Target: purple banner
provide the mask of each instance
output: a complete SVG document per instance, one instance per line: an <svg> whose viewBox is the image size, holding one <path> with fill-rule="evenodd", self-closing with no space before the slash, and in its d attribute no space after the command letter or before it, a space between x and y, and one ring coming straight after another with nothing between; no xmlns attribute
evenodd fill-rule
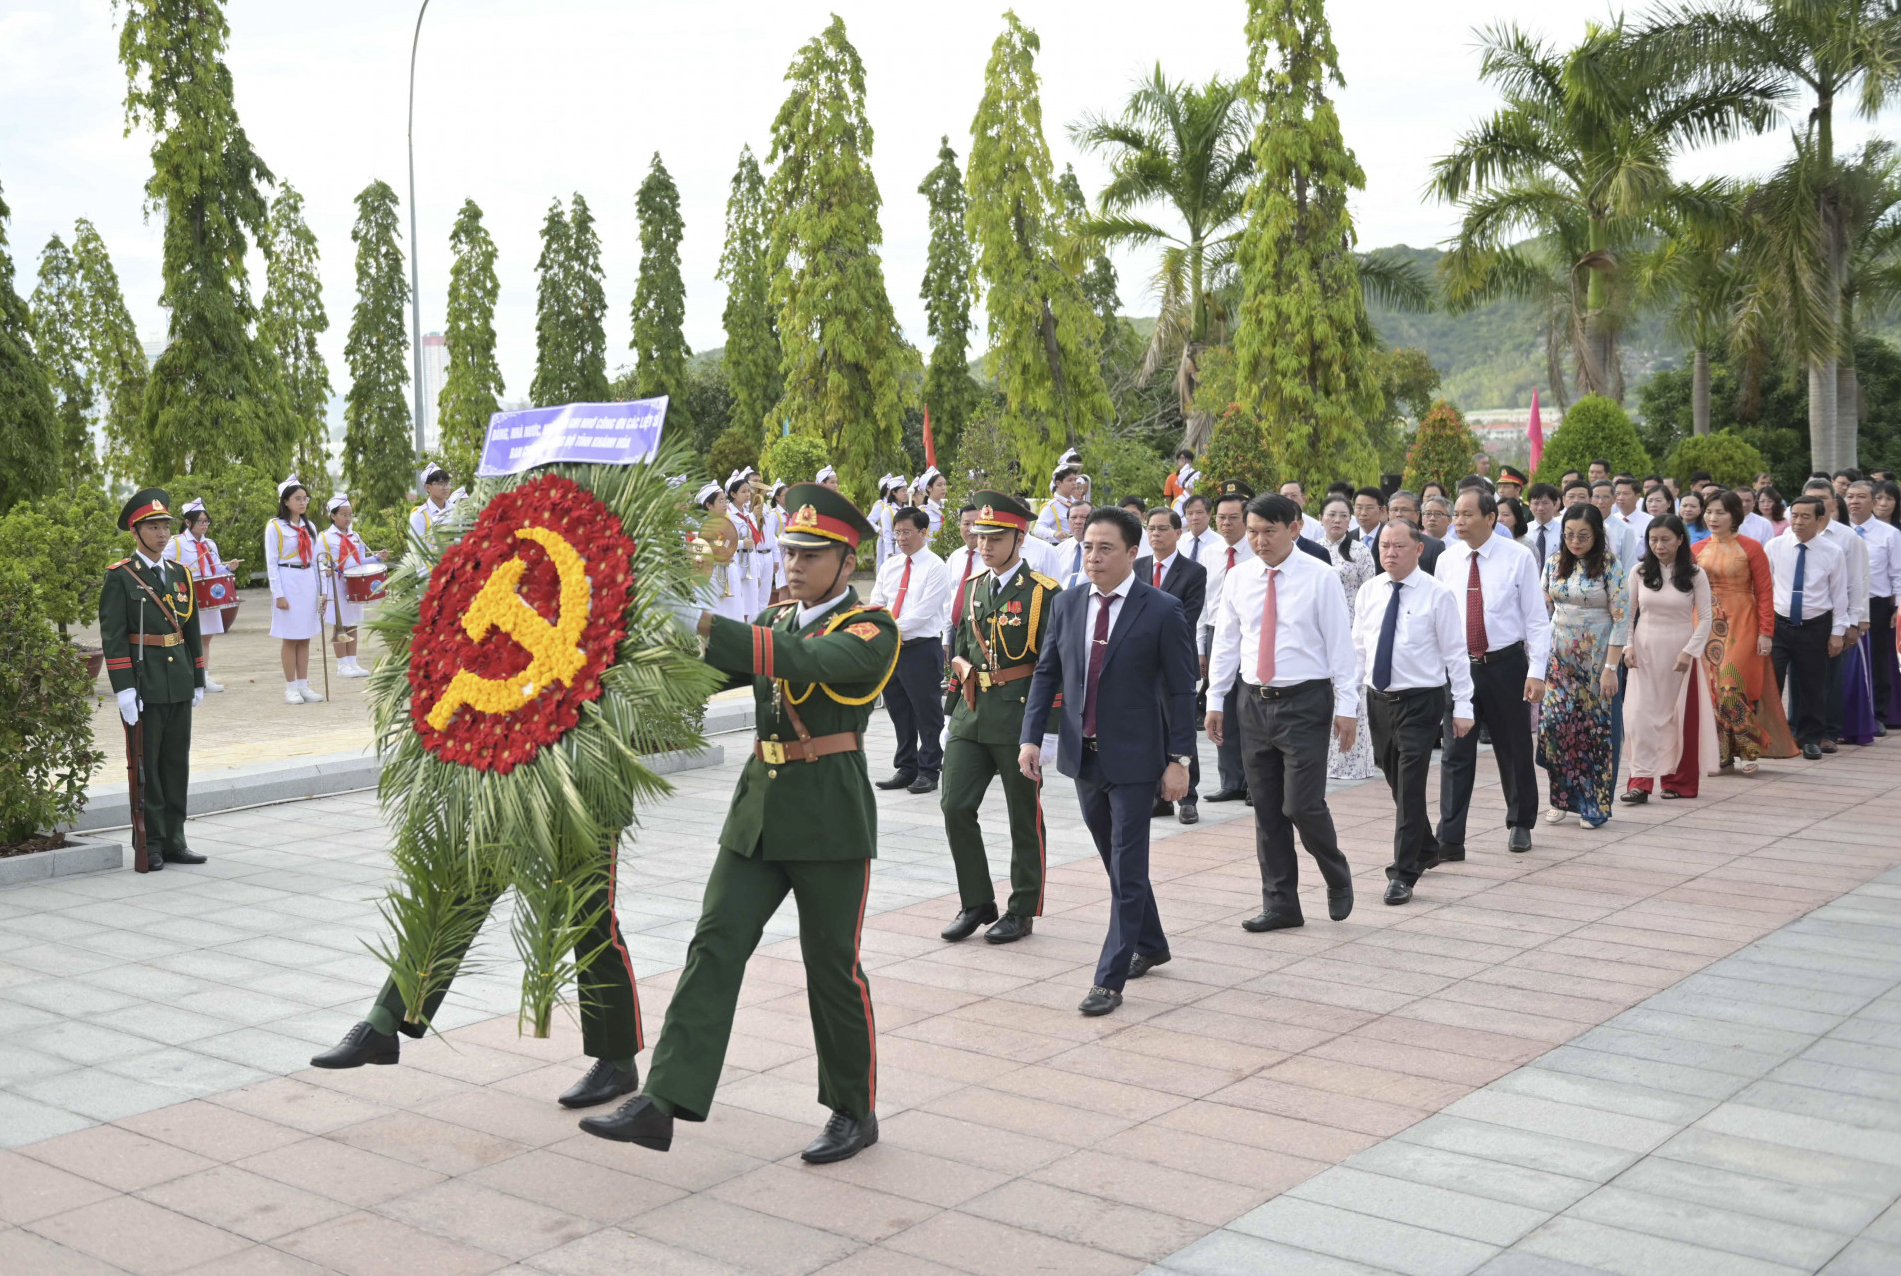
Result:
<svg viewBox="0 0 1901 1276"><path fill-rule="evenodd" d="M668 402L667 395L650 399L600 404L583 403L495 413L489 422L477 477L515 474L550 463L634 464L650 461L657 453Z"/></svg>

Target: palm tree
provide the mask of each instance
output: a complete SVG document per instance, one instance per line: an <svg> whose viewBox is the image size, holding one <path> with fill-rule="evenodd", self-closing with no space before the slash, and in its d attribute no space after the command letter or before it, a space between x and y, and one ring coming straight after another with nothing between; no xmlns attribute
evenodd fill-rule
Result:
<svg viewBox="0 0 1901 1276"><path fill-rule="evenodd" d="M1447 298L1458 307L1505 295L1545 302L1568 292L1567 339L1576 363L1576 389L1621 400L1623 391L1616 336L1629 316L1634 292L1619 270L1652 225L1686 193L1668 174L1676 150L1691 142L1724 140L1774 119L1774 92L1749 75L1716 76L1686 93L1635 62L1621 20L1608 25L1588 24L1582 44L1563 54L1509 24L1482 31L1481 77L1500 87L1506 105L1459 140L1456 150L1436 163L1429 192L1465 208L1463 224L1440 268Z"/></svg>
<svg viewBox="0 0 1901 1276"><path fill-rule="evenodd" d="M1845 449L1837 413L1840 385L1838 358L1845 350L1843 288L1848 249L1834 189L1833 110L1836 98L1857 90L1856 108L1863 117L1872 118L1901 84L1901 9L1890 0L1721 0L1717 4L1669 3L1639 31L1635 47L1651 73L1668 81L1685 77L1702 86L1746 76L1785 96L1806 88L1815 98L1803 131L1806 150L1794 163L1807 173L1815 203L1784 210L1812 222L1806 233L1792 226L1771 229L1775 239L1806 239L1818 254L1800 286L1815 293L1815 305L1801 307L1814 328L1796 336L1807 366L1812 465L1830 470L1854 462L1854 452Z"/></svg>
<svg viewBox="0 0 1901 1276"><path fill-rule="evenodd" d="M1184 446L1197 450L1205 444L1212 422L1192 408L1197 359L1205 346L1225 340L1228 311L1219 296L1230 274L1254 167L1251 145L1256 116L1239 82L1218 76L1199 86L1168 80L1159 66L1132 91L1119 117L1090 114L1069 129L1079 148L1108 154L1111 177L1098 198L1098 215L1082 221L1080 232L1105 245L1160 246L1155 282L1162 308L1141 368L1145 380L1170 361L1176 363L1176 385L1185 421ZM1156 205L1171 206L1180 224L1172 230L1142 214Z"/></svg>
<svg viewBox="0 0 1901 1276"><path fill-rule="evenodd" d="M1671 331L1692 349L1692 433L1708 435L1711 424L1711 353L1729 347L1743 281L1737 248L1746 231L1746 190L1727 181L1713 180L1681 196L1659 220L1660 239L1638 259L1634 273L1638 303L1667 302Z"/></svg>

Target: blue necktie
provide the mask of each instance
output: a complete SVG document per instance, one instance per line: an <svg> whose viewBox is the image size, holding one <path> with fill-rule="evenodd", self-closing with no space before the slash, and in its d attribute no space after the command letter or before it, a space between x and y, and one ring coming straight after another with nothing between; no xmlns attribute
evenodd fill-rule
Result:
<svg viewBox="0 0 1901 1276"><path fill-rule="evenodd" d="M1803 599L1807 545L1798 544L1798 557L1793 580L1790 603L1790 621L1799 625L1803 620Z"/></svg>
<svg viewBox="0 0 1901 1276"><path fill-rule="evenodd" d="M1396 634L1396 625L1400 613L1403 585L1403 581L1392 581L1389 601L1383 617L1378 639L1372 673L1372 685L1377 690L1385 691L1392 679L1392 665Z"/></svg>
<svg viewBox="0 0 1901 1276"><path fill-rule="evenodd" d="M1190 554L1191 560L1198 563L1200 544L1198 537L1191 539L1191 547Z"/></svg>

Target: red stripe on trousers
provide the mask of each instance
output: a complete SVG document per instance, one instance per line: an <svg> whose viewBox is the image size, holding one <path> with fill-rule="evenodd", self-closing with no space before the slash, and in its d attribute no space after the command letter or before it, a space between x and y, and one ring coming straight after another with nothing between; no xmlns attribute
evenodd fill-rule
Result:
<svg viewBox="0 0 1901 1276"><path fill-rule="evenodd" d="M870 1063L868 1078L870 1111L875 1115L876 1099L877 1057L875 1023L868 987L863 977L860 961L862 931L870 885L870 862L868 858L865 862L865 883L854 936L853 979L859 990L867 1028Z"/></svg>

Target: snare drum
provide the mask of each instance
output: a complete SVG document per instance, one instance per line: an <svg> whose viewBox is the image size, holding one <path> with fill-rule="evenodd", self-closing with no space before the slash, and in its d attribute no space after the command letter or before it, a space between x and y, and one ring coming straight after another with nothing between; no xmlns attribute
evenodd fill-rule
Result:
<svg viewBox="0 0 1901 1276"><path fill-rule="evenodd" d="M195 602L200 609L215 609L233 606L237 601L237 590L234 578L229 572L221 573L195 579Z"/></svg>
<svg viewBox="0 0 1901 1276"><path fill-rule="evenodd" d="M380 600L387 581L387 569L384 563L362 563L347 568L342 572L345 601L352 603L367 603Z"/></svg>

